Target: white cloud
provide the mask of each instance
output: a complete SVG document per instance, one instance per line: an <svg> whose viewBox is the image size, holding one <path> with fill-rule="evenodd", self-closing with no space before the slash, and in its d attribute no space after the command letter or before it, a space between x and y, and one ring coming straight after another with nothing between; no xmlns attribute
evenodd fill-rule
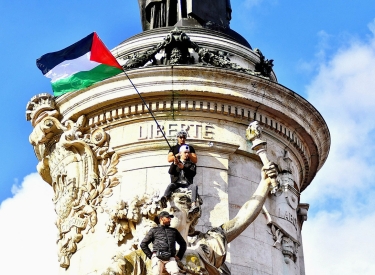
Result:
<svg viewBox="0 0 375 275"><path fill-rule="evenodd" d="M365 213L352 218L342 218L342 213L337 212L333 213L322 212L312 220L308 220L304 225L303 231L306 274L311 275L317 274L322 275L332 275L339 274L341 275L354 274L368 275L375 274L375 262L373 259L373 238L372 240L373 230L372 225L375 225L375 213L369 216Z"/></svg>
<svg viewBox="0 0 375 275"><path fill-rule="evenodd" d="M52 189L47 183L42 180L38 174L34 173L27 176L21 185L13 187L14 196L2 202L0 206L0 233L1 255L0 274L58 274L58 266L56 240L57 231L54 223L56 216L52 202Z"/></svg>
<svg viewBox="0 0 375 275"><path fill-rule="evenodd" d="M327 162L312 183L302 195L302 201L310 203L310 211L314 212L304 225L303 234L306 275L315 274L343 275L350 274L375 274L375 264L372 258L372 226L375 222L375 203L373 199L375 194L375 39L374 34L366 41L362 41L352 38L328 60L321 59L317 75L307 88L308 100L319 110L326 121L331 133L331 150ZM324 57L324 52L318 54ZM369 27L374 26L374 21Z"/></svg>
<svg viewBox="0 0 375 275"><path fill-rule="evenodd" d="M374 183L375 165L373 158L375 151L374 141L375 134L375 43L375 38L367 42L355 41L347 49L342 49L330 60L320 65L319 73L308 88L308 99L321 113L325 119L330 130L332 143L330 154L327 162L305 194L310 199L319 199L323 194L330 196L338 195L345 196L348 191L354 192L363 191L368 188Z"/></svg>

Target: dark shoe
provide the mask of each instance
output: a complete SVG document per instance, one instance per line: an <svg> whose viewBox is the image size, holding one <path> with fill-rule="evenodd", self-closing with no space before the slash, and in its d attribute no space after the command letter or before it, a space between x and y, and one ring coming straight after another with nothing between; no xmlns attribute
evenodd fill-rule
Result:
<svg viewBox="0 0 375 275"><path fill-rule="evenodd" d="M163 198L162 196L159 202L161 207L162 208L166 208L167 206L167 199L164 195Z"/></svg>

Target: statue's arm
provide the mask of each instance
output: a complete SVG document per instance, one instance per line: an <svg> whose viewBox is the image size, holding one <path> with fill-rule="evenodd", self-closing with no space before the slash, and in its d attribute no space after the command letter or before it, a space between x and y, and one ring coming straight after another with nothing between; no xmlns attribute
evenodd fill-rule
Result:
<svg viewBox="0 0 375 275"><path fill-rule="evenodd" d="M262 179L259 184L256 190L252 196L240 209L236 216L231 220L225 223L221 226L224 231L226 235L227 241L230 242L238 236L253 222L260 212L270 190L271 183L270 178L277 174L276 168L274 164L270 163L267 167L262 167Z"/></svg>

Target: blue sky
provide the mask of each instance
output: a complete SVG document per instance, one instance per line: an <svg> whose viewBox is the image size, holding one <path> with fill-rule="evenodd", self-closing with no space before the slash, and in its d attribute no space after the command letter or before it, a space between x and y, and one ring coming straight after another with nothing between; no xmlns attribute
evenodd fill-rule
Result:
<svg viewBox="0 0 375 275"><path fill-rule="evenodd" d="M232 0L232 15L231 28L246 38L253 48L259 48L268 59L274 59L274 70L280 83L308 99L321 113L326 120L332 134L332 148L326 164L302 196L301 202L310 203L309 219L304 225L303 232L306 267L307 274L375 274L375 265L372 257L372 227L375 223L374 183L375 165L375 119L375 1L365 0L358 1L326 0L295 1L287 0ZM2 131L0 146L2 157L0 161L1 172L0 183L0 224L10 224L0 229L0 241L3 245L2 251L7 251L8 264L0 265L0 274L8 274L19 255L33 255L38 246L52 264L44 274L53 274L54 260L57 266L55 243L54 215L50 200L52 190L35 175L37 160L27 139L33 128L25 119L25 106L31 97L42 92L51 92L50 83L35 66L35 60L45 53L62 49L95 30L109 49L141 31L138 7L136 0L80 1L56 1L38 0L37 4L30 1L10 1L0 0L0 35L2 90L0 94L2 103L0 124ZM16 274L39 272L37 260L30 256ZM31 231L26 234L25 224L36 224L27 229ZM34 215L39 212L44 218L39 220ZM41 236L41 228L46 228Z"/></svg>

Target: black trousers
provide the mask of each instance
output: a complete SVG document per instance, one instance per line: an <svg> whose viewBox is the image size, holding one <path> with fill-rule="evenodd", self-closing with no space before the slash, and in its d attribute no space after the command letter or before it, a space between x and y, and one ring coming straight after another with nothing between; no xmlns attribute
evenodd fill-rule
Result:
<svg viewBox="0 0 375 275"><path fill-rule="evenodd" d="M171 196L172 192L179 188L186 188L192 192L192 202L195 202L197 198L198 186L194 184L188 184L190 185L185 184L175 183L170 183L165 191L164 196L168 198Z"/></svg>

